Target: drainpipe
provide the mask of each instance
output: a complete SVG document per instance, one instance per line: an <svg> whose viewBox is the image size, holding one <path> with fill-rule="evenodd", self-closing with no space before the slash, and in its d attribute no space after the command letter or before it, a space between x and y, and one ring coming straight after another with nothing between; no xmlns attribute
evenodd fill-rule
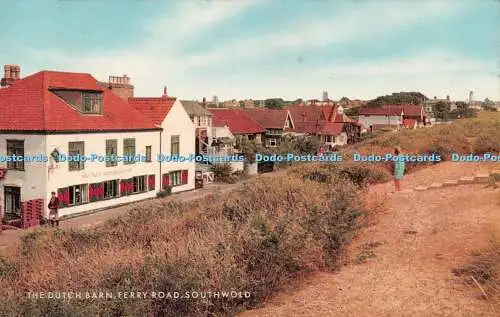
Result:
<svg viewBox="0 0 500 317"><path fill-rule="evenodd" d="M161 170L162 164L162 160L159 160L159 178L160 182L159 187L159 191L163 190L162 189L162 168ZM162 154L162 138L163 128L162 130L161 128L159 137L160 135L159 142L160 140L159 147L159 154Z"/></svg>

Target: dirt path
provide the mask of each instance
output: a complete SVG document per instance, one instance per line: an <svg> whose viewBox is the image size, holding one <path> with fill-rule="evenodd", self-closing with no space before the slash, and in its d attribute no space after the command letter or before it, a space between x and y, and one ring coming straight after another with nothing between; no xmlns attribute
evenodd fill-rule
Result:
<svg viewBox="0 0 500 317"><path fill-rule="evenodd" d="M500 191L480 185L462 185L421 192L398 193L388 196L386 212L376 216L374 224L364 229L349 248L346 264L338 273L320 273L300 283L298 287L287 290L268 301L263 308L242 313L240 317L319 316L385 317L402 316L448 316L452 317L479 316L497 316L488 302L480 298L481 293L477 287L466 285L452 273L452 269L457 268L471 261L472 255L490 247L493 239L498 239L500 232ZM490 166L444 163L407 176L405 187L425 185L438 181L472 175L476 172L489 170ZM380 195L393 188L390 184L376 185L371 191ZM491 167L498 169L498 165Z"/></svg>

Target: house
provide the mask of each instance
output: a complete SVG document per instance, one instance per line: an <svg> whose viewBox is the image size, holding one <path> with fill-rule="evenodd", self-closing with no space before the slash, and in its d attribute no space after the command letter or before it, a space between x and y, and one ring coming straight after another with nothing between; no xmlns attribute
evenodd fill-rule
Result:
<svg viewBox="0 0 500 317"><path fill-rule="evenodd" d="M291 115L289 111L285 109L277 109L255 108L250 109L244 109L245 113L251 118L265 128L266 131L264 135L264 142L263 142L266 147L275 147L279 145L281 140L285 133L294 129L293 121Z"/></svg>
<svg viewBox="0 0 500 317"><path fill-rule="evenodd" d="M20 67L6 65L0 93L0 159L0 169L4 170L0 184L0 202L5 214L19 218L26 205L34 201L37 212L47 217L48 213L47 206L52 191L56 192L60 200L60 216L70 215L120 204L155 197L160 184L158 175L159 165L153 154L160 152L160 137L163 130L139 111L105 87L89 74L52 71L41 71L20 79Z"/></svg>
<svg viewBox="0 0 500 317"><path fill-rule="evenodd" d="M196 101L189 101L185 100L180 102L189 116L195 127L195 154L206 154L209 148L212 143L212 114L206 108L206 104L205 102L201 104Z"/></svg>
<svg viewBox="0 0 500 317"><path fill-rule="evenodd" d="M313 105L309 106L295 105L286 108L290 113L294 124L294 128L290 134L309 135L316 136L324 145L331 147L354 143L359 140L361 127L359 124L345 115L341 106L335 105L317 106Z"/></svg>
<svg viewBox="0 0 500 317"><path fill-rule="evenodd" d="M235 139L236 144L243 139L253 141L260 144L262 143L262 137L265 133L266 129L253 119L247 115L243 109L212 108L207 109L213 114L213 127L215 131L214 135L218 137L223 133L227 136L232 135Z"/></svg>
<svg viewBox="0 0 500 317"><path fill-rule="evenodd" d="M129 104L154 123L158 127L162 129L159 136L159 149L158 153L167 157L187 157L194 156L195 150L195 126L180 100L166 95L166 88L162 97L134 97L128 99ZM186 161L173 159L172 161L159 159L159 165L158 169L161 174L161 191L171 187L172 193L194 189L195 173L195 160Z"/></svg>
<svg viewBox="0 0 500 317"><path fill-rule="evenodd" d="M427 116L422 106L414 105L386 105L382 107L362 107L359 113L358 122L368 129L372 129L382 127L393 127L398 128L402 126L406 126L403 121L410 119L415 120L418 127L425 126Z"/></svg>

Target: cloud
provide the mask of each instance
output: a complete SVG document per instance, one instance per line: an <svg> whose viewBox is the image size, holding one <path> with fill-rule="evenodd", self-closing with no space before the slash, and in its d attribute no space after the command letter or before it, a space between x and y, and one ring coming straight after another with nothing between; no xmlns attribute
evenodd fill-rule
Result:
<svg viewBox="0 0 500 317"><path fill-rule="evenodd" d="M496 66L494 61L481 61L470 59L466 59L449 53L437 51L429 51L424 53L402 59L396 59L376 61L367 61L348 64L341 64L328 67L330 76L335 75L382 75L399 74L404 75L427 74L433 74L459 72L481 72L486 73L495 69ZM317 72L324 73L324 69Z"/></svg>
<svg viewBox="0 0 500 317"><path fill-rule="evenodd" d="M24 52L30 59L41 65L59 65L56 69L60 69L60 65L65 65L63 70L90 73L100 79L106 79L109 74L121 74L125 72L132 77L132 80L142 86L148 87L144 91L148 93L161 89L164 84L178 80L179 74L183 74L186 66L182 61L182 56L176 55L176 48L184 44L197 39L206 31L242 13L249 8L263 4L263 0L253 0L231 1L221 0L223 1L177 1L175 7L166 14L145 23L144 28L148 34L141 45L135 45L132 49L99 52L88 54L84 52L76 55L68 55L63 49L41 50L30 47L25 47Z"/></svg>
<svg viewBox="0 0 500 317"><path fill-rule="evenodd" d="M352 6L345 12L339 12L328 19L317 19L313 16L299 19L290 19L290 23L283 31L253 38L235 41L215 50L187 57L184 62L190 66L202 66L219 62L225 62L232 60L266 57L266 55L275 54L280 51L298 49L317 49L334 44L349 43L369 39L389 33L402 28L406 28L416 24L423 23L431 19L445 16L461 10L465 7L460 4L451 9L446 3L425 1L417 3L407 3L403 5L388 1L389 2L369 2Z"/></svg>
<svg viewBox="0 0 500 317"><path fill-rule="evenodd" d="M218 26L229 22L253 7L263 5L268 2L251 0L231 1L214 1L179 1L168 13L147 22L144 27L147 34L142 43L124 51L110 51L69 55L63 50L40 50L36 48L26 48L25 52L36 64L61 70L87 72L102 80L109 75L120 75L125 73L131 77L138 95L149 96L160 95L163 85L168 85L171 93L186 99L208 97L218 93L220 98L260 98L278 96L293 99L297 97L318 98L323 89L328 89L333 98L345 96L360 98L369 98L399 90L420 90L431 95L449 94L458 98L466 91L480 89L490 92L498 92L498 80L486 72L499 71L487 61L468 60L442 51L433 51L397 60L355 61L318 68L308 68L303 64L293 67L281 69L272 65L264 72L257 69L247 69L234 75L220 76L215 68L209 72L201 66L223 66L238 62L254 61L283 52L308 49L319 50L333 44L341 45L346 43L361 42L397 32L401 29L415 27L426 22L464 11L466 4L456 3L451 8L448 2L435 2L425 1L416 3L372 2L360 4L353 2L345 11L337 11L328 19L317 19L315 12L305 14L298 19L292 16L281 28L271 28L268 34L259 34L252 38L241 38L209 47L207 51L191 55L182 54L183 46L192 43ZM465 75L460 73L469 72L475 73Z"/></svg>

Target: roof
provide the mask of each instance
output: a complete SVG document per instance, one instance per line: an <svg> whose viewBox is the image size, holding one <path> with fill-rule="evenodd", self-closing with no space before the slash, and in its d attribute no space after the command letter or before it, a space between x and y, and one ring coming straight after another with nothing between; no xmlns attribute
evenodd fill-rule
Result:
<svg viewBox="0 0 500 317"><path fill-rule="evenodd" d="M385 107L361 107L360 112L359 110L359 115L383 115L400 116L402 112L402 107L387 107L383 106Z"/></svg>
<svg viewBox="0 0 500 317"><path fill-rule="evenodd" d="M247 115L253 119L266 129L283 129L289 113L288 110L280 109L263 109L251 108L242 109Z"/></svg>
<svg viewBox="0 0 500 317"><path fill-rule="evenodd" d="M176 100L176 98L165 96L161 97L134 97L128 99L129 104L146 116L150 120L156 125L160 125L168 114Z"/></svg>
<svg viewBox="0 0 500 317"><path fill-rule="evenodd" d="M183 106L187 113L191 116L212 116L212 113L211 113L200 104L199 102L195 101L182 100L181 102Z"/></svg>
<svg viewBox="0 0 500 317"><path fill-rule="evenodd" d="M343 132L344 127L344 123L340 122L326 122L322 124L317 133L319 134L326 135L338 135L342 132Z"/></svg>
<svg viewBox="0 0 500 317"><path fill-rule="evenodd" d="M45 70L18 80L7 87L0 89L0 131L29 131L48 132L81 131L136 130L156 129L155 124L119 97L106 88L101 87L96 79L89 74L52 71ZM102 115L87 115L79 112L50 90L57 89L92 91L102 91Z"/></svg>
<svg viewBox="0 0 500 317"><path fill-rule="evenodd" d="M308 106L295 105L285 108L290 111L295 127L294 132L312 134L318 134L337 135L343 130L345 123L350 123L357 124L356 122L343 113L339 113L338 106L333 105L321 106Z"/></svg>
<svg viewBox="0 0 500 317"><path fill-rule="evenodd" d="M243 110L239 109L212 108L209 109L213 116L213 126L223 126L227 125L232 134L243 134L260 133L265 132L265 128L257 122L248 116Z"/></svg>
<svg viewBox="0 0 500 317"><path fill-rule="evenodd" d="M420 116L423 112L422 106L416 105L405 104L403 105L386 105L382 107L361 107L359 114L362 115L390 115L394 116L399 115L403 112L404 115L415 115Z"/></svg>

